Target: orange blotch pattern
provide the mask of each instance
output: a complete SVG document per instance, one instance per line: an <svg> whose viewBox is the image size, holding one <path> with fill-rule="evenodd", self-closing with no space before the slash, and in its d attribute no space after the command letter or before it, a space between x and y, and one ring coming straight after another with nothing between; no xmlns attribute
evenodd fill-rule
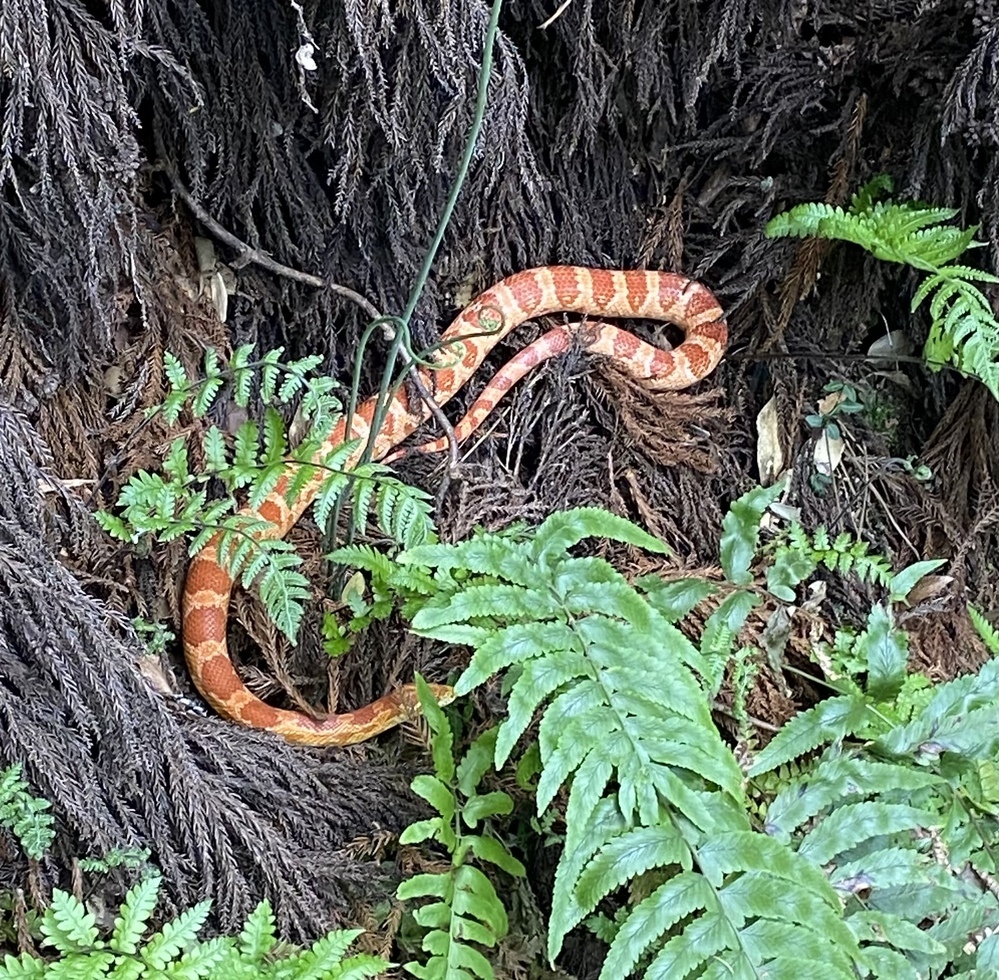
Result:
<svg viewBox="0 0 999 980"><path fill-rule="evenodd" d="M565 351L574 337L592 352L612 356L637 377L651 378L656 387L680 389L700 381L719 363L727 343L727 329L719 303L708 289L677 274L634 271L615 272L570 266L553 266L519 272L488 290L458 316L442 337L445 342L465 337L460 365L434 372L420 371L438 404L444 405L478 368L491 349L516 326L537 315L562 311L669 320L683 329L687 339L673 352L664 351L606 322L552 329L512 359L485 389L457 430L464 437L486 418L507 390L534 366ZM242 724L271 731L295 743L317 745L344 745L368 739L407 718L417 705L415 690L409 685L352 713L330 715L319 722L303 713L272 708L246 690L226 651L226 621L232 581L218 565L213 544L192 561L185 585L183 636L188 666L194 682L217 711ZM422 403L411 409L404 388L390 401L382 428L375 435L376 458L382 458L423 424L430 413ZM288 477L284 477L255 514L277 525L269 534L284 535L314 498L321 481L311 481L292 509L284 501ZM371 424L377 400L369 399L356 410L362 432ZM341 422L318 453L321 458L346 438L346 424ZM454 699L451 687L432 685L442 704ZM500 327L487 335L467 338L487 325L496 326ZM443 449L444 439L430 445Z"/></svg>

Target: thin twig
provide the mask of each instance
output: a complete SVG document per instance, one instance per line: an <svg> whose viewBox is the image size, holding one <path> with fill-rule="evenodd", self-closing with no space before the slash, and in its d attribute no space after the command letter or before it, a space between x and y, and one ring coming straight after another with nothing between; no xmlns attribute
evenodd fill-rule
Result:
<svg viewBox="0 0 999 980"><path fill-rule="evenodd" d="M190 194L173 171L165 169L176 192L200 222L218 239L236 251L242 264L252 263L277 275L318 288L325 288L350 300L363 309L372 320L383 319L382 314L366 297L350 288L293 268L276 261L269 255L248 245L214 219ZM458 449L456 437L453 427L425 385L409 352L402 346L398 350L408 372L413 386L448 439L451 458L456 461ZM390 326L385 328L389 340L394 339L394 332Z"/></svg>

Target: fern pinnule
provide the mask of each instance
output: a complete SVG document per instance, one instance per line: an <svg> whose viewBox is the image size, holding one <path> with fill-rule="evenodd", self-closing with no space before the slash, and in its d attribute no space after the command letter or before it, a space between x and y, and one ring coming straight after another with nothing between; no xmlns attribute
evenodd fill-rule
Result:
<svg viewBox="0 0 999 980"><path fill-rule="evenodd" d="M161 929L150 937L141 951L142 958L151 967L158 970L164 970L169 963L195 944L199 933L207 918L211 905L211 901L205 900L182 912L177 918L165 923Z"/></svg>
<svg viewBox="0 0 999 980"><path fill-rule="evenodd" d="M901 803L890 803L869 800L839 805L812 830L804 836L797 849L798 853L820 866L825 864L841 853L847 852L874 837L887 837L918 829L928 830L942 825L942 821L931 812Z"/></svg>
<svg viewBox="0 0 999 980"><path fill-rule="evenodd" d="M952 749L987 758L999 739L994 722L996 691L999 686L999 660L993 658L985 663L977 673L957 678L938 688L924 709L908 723L895 726L878 737L876 744L879 751L891 757L936 755ZM989 720L990 711L994 717Z"/></svg>
<svg viewBox="0 0 999 980"><path fill-rule="evenodd" d="M99 932L96 926L96 918L75 896L55 887L52 903L42 916L41 929L45 944L65 952L76 952L97 948L103 945L98 939Z"/></svg>
<svg viewBox="0 0 999 980"><path fill-rule="evenodd" d="M994 655L999 656L999 630L974 606L968 603L967 610L973 626L988 650Z"/></svg>
<svg viewBox="0 0 999 980"><path fill-rule="evenodd" d="M654 553L663 554L670 552L667 545L626 519L602 509L593 507L578 507L570 510L555 513L539 525L532 537L535 546L534 553L538 560L542 561L549 556L562 556L572 547L588 537L598 537L632 545Z"/></svg>
<svg viewBox="0 0 999 980"><path fill-rule="evenodd" d="M839 750L828 749L817 764L821 769L823 778L798 777L789 781L768 806L766 818L768 835L790 843L793 832L834 804L852 798L858 800L888 792L899 791L911 792L941 785L944 781L934 774L891 762L880 762L854 757L840 757Z"/></svg>
<svg viewBox="0 0 999 980"><path fill-rule="evenodd" d="M156 905L161 881L158 875L148 875L127 893L118 915L115 919L112 934L109 941L109 947L116 952L128 954L135 954Z"/></svg>
<svg viewBox="0 0 999 980"><path fill-rule="evenodd" d="M823 700L811 708L799 713L782 727L780 733L756 757L748 772L749 777L764 773L792 760L812 752L820 746L855 733L870 723L870 706L860 694L849 694Z"/></svg>
<svg viewBox="0 0 999 980"><path fill-rule="evenodd" d="M252 960L258 961L271 952L276 944L276 920L269 902L264 900L249 914L243 927L235 940L240 954Z"/></svg>
<svg viewBox="0 0 999 980"><path fill-rule="evenodd" d="M464 541L453 544L429 544L408 549L399 556L400 563L432 567L442 572L453 572L458 570L478 575L499 577L519 586L527 587L536 579L537 569L533 548L529 553L519 543L498 535L477 535Z"/></svg>

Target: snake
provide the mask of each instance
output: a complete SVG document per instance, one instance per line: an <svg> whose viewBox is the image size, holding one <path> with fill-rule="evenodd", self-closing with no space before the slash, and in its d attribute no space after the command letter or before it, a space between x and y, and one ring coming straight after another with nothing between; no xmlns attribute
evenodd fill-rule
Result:
<svg viewBox="0 0 999 980"><path fill-rule="evenodd" d="M474 375L492 349L517 326L541 316L558 313L583 314L584 320L553 327L517 354L492 379L454 430L457 439L465 438L485 420L512 385L540 363L573 348L614 359L632 375L658 390L683 390L708 376L718 366L727 346L727 324L718 300L706 286L679 274L659 271L597 269L578 266L554 265L520 271L491 286L463 308L442 336L435 364L417 367L422 382L438 405L444 405ZM270 732L292 743L314 746L340 746L360 743L419 715L419 702L414 685L404 685L356 710L320 715L274 707L252 693L236 671L227 647L227 620L234 582L220 562L218 534L191 558L181 601L183 649L190 678L207 703L221 716L241 725ZM431 409L401 386L392 396L377 432L371 432L378 397L360 404L350 419L342 417L314 458L317 463L349 439L361 440L344 468L356 465L370 440L372 460L395 460L401 453L390 454L431 416ZM326 478L321 470L288 502L294 470L291 464L259 506L239 511L267 523L252 533L258 538L283 538L310 506ZM682 329L684 340L672 350L652 345L624 329L591 317L659 319ZM455 697L448 685L432 684L430 688L442 704ZM448 444L444 439L420 445L415 451L438 452Z"/></svg>

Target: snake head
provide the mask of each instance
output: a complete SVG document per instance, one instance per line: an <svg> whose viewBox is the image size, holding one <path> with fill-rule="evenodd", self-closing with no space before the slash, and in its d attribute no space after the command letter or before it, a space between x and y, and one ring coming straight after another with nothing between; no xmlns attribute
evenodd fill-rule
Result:
<svg viewBox="0 0 999 980"><path fill-rule="evenodd" d="M397 693L400 705L409 717L417 717L422 713L416 687L412 685L407 685L399 689ZM444 706L454 702L456 695L452 686L439 684L427 684L440 706Z"/></svg>

